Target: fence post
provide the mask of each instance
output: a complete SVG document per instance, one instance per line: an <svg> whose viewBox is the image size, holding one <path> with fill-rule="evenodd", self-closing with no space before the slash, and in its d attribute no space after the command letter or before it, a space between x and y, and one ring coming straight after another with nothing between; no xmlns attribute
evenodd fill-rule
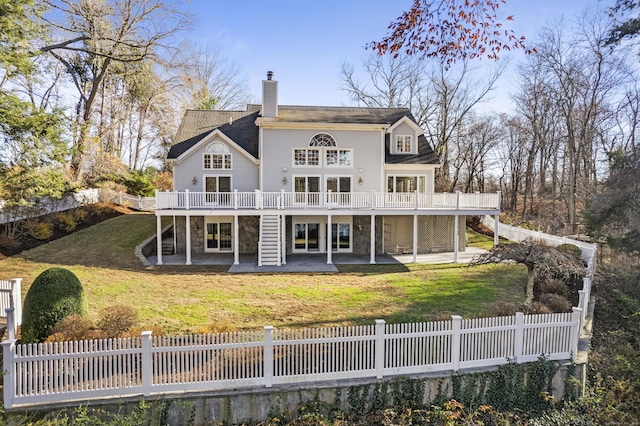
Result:
<svg viewBox="0 0 640 426"><path fill-rule="evenodd" d="M522 355L523 357L524 337L524 313L520 312L516 312L515 319L516 319L515 340L515 348L514 357L517 363L521 363Z"/></svg>
<svg viewBox="0 0 640 426"><path fill-rule="evenodd" d="M375 320L376 326L375 335L376 341L375 358L375 362L376 378L381 379L384 373L385 345L385 321L380 319Z"/></svg>
<svg viewBox="0 0 640 426"><path fill-rule="evenodd" d="M15 323L16 327L22 324L22 318L21 295L21 284L22 278L15 278L11 280L11 287L13 300L15 311Z"/></svg>
<svg viewBox="0 0 640 426"><path fill-rule="evenodd" d="M376 209L376 194L375 190L372 190L371 193L371 209L374 210Z"/></svg>
<svg viewBox="0 0 640 426"><path fill-rule="evenodd" d="M582 309L582 312L580 320L582 326L584 322L586 314L586 307L585 303L586 297L586 289L585 291L583 286L583 289L578 291L579 295L579 298L578 307Z"/></svg>
<svg viewBox="0 0 640 426"><path fill-rule="evenodd" d="M13 306L13 298L14 297L10 296L10 303L11 307L5 309L7 326L8 340L14 340L16 337L17 328L15 320L15 309Z"/></svg>
<svg viewBox="0 0 640 426"><path fill-rule="evenodd" d="M188 205L190 204L189 189L185 189L185 209L188 210L189 210L190 206Z"/></svg>
<svg viewBox="0 0 640 426"><path fill-rule="evenodd" d="M571 353L572 351L575 358L578 352L578 347L579 339L581 332L580 328L581 324L580 319L582 315L582 308L573 307L572 310L573 310L572 317L572 322L574 325L571 330Z"/></svg>
<svg viewBox="0 0 640 426"><path fill-rule="evenodd" d="M461 325L462 317L458 315L452 315L452 344L451 351L452 371L459 371L460 358L461 340Z"/></svg>
<svg viewBox="0 0 640 426"><path fill-rule="evenodd" d="M265 387L271 388L273 384L273 378L274 370L273 366L274 356L273 333L273 326L264 326L264 365L263 369L264 373Z"/></svg>
<svg viewBox="0 0 640 426"><path fill-rule="evenodd" d="M3 390L4 408L9 409L13 407L13 402L16 388L15 377L15 370L14 361L15 347L16 339L7 339L1 343L3 350L3 365L2 367L4 375L3 379L4 383Z"/></svg>
<svg viewBox="0 0 640 426"><path fill-rule="evenodd" d="M283 189L281 189L281 201L280 208L284 210L286 207L286 199L285 190Z"/></svg>
<svg viewBox="0 0 640 426"><path fill-rule="evenodd" d="M141 335L142 341L142 351L141 355L142 371L142 391L144 396L150 396L151 392L152 380L152 367L151 344L151 339L152 331L143 331Z"/></svg>

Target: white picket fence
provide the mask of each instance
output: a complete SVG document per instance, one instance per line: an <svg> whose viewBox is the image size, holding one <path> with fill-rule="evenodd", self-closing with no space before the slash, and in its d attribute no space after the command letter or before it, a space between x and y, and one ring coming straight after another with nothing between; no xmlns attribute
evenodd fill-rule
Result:
<svg viewBox="0 0 640 426"><path fill-rule="evenodd" d="M526 315L519 313L514 316L463 320L459 315L447 321L406 324L388 324L378 319L375 325L310 329L276 330L272 326L259 331L183 336L153 336L147 331L134 338L17 345L14 336L2 343L4 360L4 404L7 409L35 404L65 402L101 398L118 398L137 395L150 396L163 393L265 387L282 384L305 383L351 378L384 377L429 372L448 372L468 368L500 365L512 360L519 362L535 361L542 354L553 360L569 360L577 350L581 312L577 307L572 313L537 315Z"/></svg>
<svg viewBox="0 0 640 426"><path fill-rule="evenodd" d="M579 338L584 331L585 315L589 306L592 279L596 264L597 245L525 230L499 225L500 236L540 239L551 245L569 243L579 246L588 267L578 305L571 313L532 315L518 313L514 316L463 320L459 315L448 321L407 324L387 324L382 320L368 326L283 330L266 327L261 331L185 336L153 336L149 330L134 338L22 345L16 344L15 327L8 327L9 338L3 342L4 404L7 409L43 403L67 402L99 398L118 398L138 395L149 396L163 393L265 387L282 384L303 383L352 378L383 377L430 372L446 372L469 368L501 365L511 360L530 363L542 355L554 360L569 360L577 353ZM9 308L7 322L14 323L15 309ZM494 219L488 216L482 222L493 229Z"/></svg>
<svg viewBox="0 0 640 426"><path fill-rule="evenodd" d="M12 328L13 333L17 333L17 326L21 325L22 321L21 290L21 278L16 278L9 280L0 280L0 319L4 320L7 324L7 326ZM8 318L7 309L13 309L13 313L12 318ZM13 321L11 325L9 321Z"/></svg>
<svg viewBox="0 0 640 426"><path fill-rule="evenodd" d="M101 200L112 202L112 203L142 211L155 211L156 197L149 197L135 196L110 190L101 189Z"/></svg>

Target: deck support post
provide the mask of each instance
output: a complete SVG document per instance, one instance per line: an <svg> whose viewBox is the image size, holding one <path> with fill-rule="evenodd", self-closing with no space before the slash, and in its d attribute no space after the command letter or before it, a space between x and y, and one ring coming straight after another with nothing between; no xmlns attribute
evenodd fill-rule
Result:
<svg viewBox="0 0 640 426"><path fill-rule="evenodd" d="M414 213L413 218L413 245L412 249L413 255L413 263L417 263L418 240L418 215Z"/></svg>
<svg viewBox="0 0 640 426"><path fill-rule="evenodd" d="M234 215L234 234L233 238L234 242L234 265L239 265L239 219L237 215Z"/></svg>
<svg viewBox="0 0 640 426"><path fill-rule="evenodd" d="M281 244L281 265L285 265L286 263L286 216L287 215L283 214L279 217L281 217L281 238L280 240Z"/></svg>
<svg viewBox="0 0 640 426"><path fill-rule="evenodd" d="M161 216L157 216L157 261L156 265L161 265L163 264L162 257L162 231Z"/></svg>
<svg viewBox="0 0 640 426"><path fill-rule="evenodd" d="M327 235L326 240L327 260L327 264L332 264L332 217L331 215L327 215Z"/></svg>
<svg viewBox="0 0 640 426"><path fill-rule="evenodd" d="M187 215L186 217L185 215L186 225L185 229L186 239L186 258L185 265L190 265L192 264L191 255L191 216Z"/></svg>
<svg viewBox="0 0 640 426"><path fill-rule="evenodd" d="M375 243L375 215L371 214L373 215L370 215L370 264L374 264L376 263L375 252L376 248Z"/></svg>
<svg viewBox="0 0 640 426"><path fill-rule="evenodd" d="M495 215L494 218L495 218L494 229L494 245L496 248L499 244L499 215Z"/></svg>

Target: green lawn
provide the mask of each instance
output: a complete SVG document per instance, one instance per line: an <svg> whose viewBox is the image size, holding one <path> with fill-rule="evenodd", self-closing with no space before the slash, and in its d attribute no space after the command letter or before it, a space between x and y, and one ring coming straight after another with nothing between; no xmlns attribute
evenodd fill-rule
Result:
<svg viewBox="0 0 640 426"><path fill-rule="evenodd" d="M259 328L265 325L294 327L354 324L371 324L377 317L392 322L420 321L443 318L453 313L468 317L485 315L488 306L497 300L517 304L523 301L523 291L526 280L526 267L510 265L488 265L472 267L457 265L338 265L340 272L320 274L302 273L226 274L226 267L204 266L167 266L146 269L134 255L134 247L156 231L155 215L135 214L117 217L45 245L0 262L0 279L23 277L23 294L40 271L55 266L69 268L79 277L86 291L89 303L90 316L96 318L103 309L116 304L130 305L136 308L146 326L160 325L169 333L194 332L206 325L244 329Z"/></svg>

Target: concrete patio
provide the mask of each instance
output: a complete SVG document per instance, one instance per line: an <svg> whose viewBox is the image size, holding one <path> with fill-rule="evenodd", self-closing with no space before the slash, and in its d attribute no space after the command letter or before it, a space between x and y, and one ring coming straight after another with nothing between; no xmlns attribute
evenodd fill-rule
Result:
<svg viewBox="0 0 640 426"><path fill-rule="evenodd" d="M233 265L233 254L195 254L191 256L192 265L229 265L228 273L232 273L311 272L339 272L335 265L346 264L370 264L369 255L333 253L333 264L326 264L326 254L321 253L315 254L287 254L287 263L280 266L257 266L257 255L240 255L240 261L239 265ZM453 252L417 255L417 264L442 264L453 263ZM413 264L413 254L398 255L378 254L376 258L376 264ZM458 263L470 263L474 256L485 252L485 250L467 246L466 250L458 253ZM186 260L185 254L163 255L163 265L184 265ZM149 256L147 259L150 264L155 266L157 262L157 256Z"/></svg>

